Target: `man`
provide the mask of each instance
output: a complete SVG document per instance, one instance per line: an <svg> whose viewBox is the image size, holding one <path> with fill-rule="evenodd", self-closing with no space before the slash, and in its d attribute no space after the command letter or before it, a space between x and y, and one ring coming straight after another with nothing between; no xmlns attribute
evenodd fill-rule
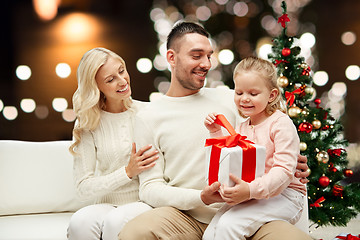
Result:
<svg viewBox="0 0 360 240"><path fill-rule="evenodd" d="M125 226L119 235L119 239L125 240L152 239L170 239L199 240L208 224L223 201L218 193L220 185L217 181L210 186L206 186L205 177L205 160L204 147L205 139L209 137L203 122L209 112L223 113L233 126L240 120L233 99L233 91L226 89L203 88L206 75L211 67L210 59L213 53L213 49L209 41L207 31L195 23L184 22L175 26L168 36L167 49L167 60L171 67L171 83L168 92L160 99L149 104L143 111L139 112L135 129L135 137L138 148L150 142L159 152L159 158L153 168L140 174L140 199L156 208L139 216ZM274 221L263 226L251 239L258 240L312 239L304 233L288 223L279 221Z"/></svg>

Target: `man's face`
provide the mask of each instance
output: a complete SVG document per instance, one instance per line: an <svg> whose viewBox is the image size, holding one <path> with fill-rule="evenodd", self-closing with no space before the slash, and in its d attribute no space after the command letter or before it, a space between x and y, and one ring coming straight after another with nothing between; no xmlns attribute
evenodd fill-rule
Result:
<svg viewBox="0 0 360 240"><path fill-rule="evenodd" d="M206 76L208 72L211 67L210 59L213 52L213 49L208 38L202 35L195 33L190 33L177 40L175 48L175 54L174 71L175 80L177 80L182 88L196 92L201 89L204 85Z"/></svg>

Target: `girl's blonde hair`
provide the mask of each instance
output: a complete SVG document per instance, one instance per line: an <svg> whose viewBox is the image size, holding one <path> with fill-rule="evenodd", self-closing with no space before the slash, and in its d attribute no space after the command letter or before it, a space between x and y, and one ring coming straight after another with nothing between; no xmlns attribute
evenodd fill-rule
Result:
<svg viewBox="0 0 360 240"><path fill-rule="evenodd" d="M275 66L270 62L266 60L257 57L252 56L245 58L239 63L237 65L234 70L233 77L234 81L237 75L243 72L254 72L260 75L265 81L270 90L274 89L278 89L278 94L276 98L271 102L267 106L265 110L268 115L273 114L277 109L285 113L286 113L286 104L283 98L279 87L277 83L277 74ZM245 118L245 116L239 111L240 115Z"/></svg>
<svg viewBox="0 0 360 240"><path fill-rule="evenodd" d="M106 98L103 93L99 91L95 77L100 67L104 65L110 57L120 60L126 69L125 61L117 54L105 48L93 48L84 54L79 64L77 71L77 75L78 87L74 94L72 99L73 103L73 108L76 115L76 121L73 133L74 142L69 149L72 154L75 154L75 150L81 140L81 134L83 130L95 130L99 124L101 110L104 110ZM130 109L132 101L130 97L123 101L125 108Z"/></svg>

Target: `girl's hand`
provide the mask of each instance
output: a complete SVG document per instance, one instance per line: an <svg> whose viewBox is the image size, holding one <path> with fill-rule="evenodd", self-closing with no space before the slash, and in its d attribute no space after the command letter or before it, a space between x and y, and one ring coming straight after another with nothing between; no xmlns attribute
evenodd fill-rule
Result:
<svg viewBox="0 0 360 240"><path fill-rule="evenodd" d="M209 131L211 133L219 131L221 129L220 125L216 124L215 121L217 114L215 113L210 113L205 119L204 124Z"/></svg>
<svg viewBox="0 0 360 240"><path fill-rule="evenodd" d="M150 145L148 145L142 148L137 152L136 151L136 144L132 142L132 149L130 159L128 164L125 168L127 174L129 178L133 178L135 176L148 169L153 167L155 165L155 161L159 158L157 150L148 151L153 147Z"/></svg>
<svg viewBox="0 0 360 240"><path fill-rule="evenodd" d="M235 182L235 186L233 187L229 187L223 184L220 188L220 194L223 199L227 204L231 205L235 205L246 201L250 199L250 192L249 185L244 181L234 175L230 173L230 179L234 181Z"/></svg>

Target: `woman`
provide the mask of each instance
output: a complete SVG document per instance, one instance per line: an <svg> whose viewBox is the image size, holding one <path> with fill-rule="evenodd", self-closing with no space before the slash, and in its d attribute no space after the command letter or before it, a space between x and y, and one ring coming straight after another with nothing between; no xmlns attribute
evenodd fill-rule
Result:
<svg viewBox="0 0 360 240"><path fill-rule="evenodd" d="M133 139L134 118L136 113L145 103L131 99L130 77L126 69L125 62L120 56L105 48L94 48L84 54L77 69L78 88L73 97L73 105L77 118L73 132L74 141L69 150L74 156L74 176L77 192L82 200L95 199L95 204L80 209L72 216L68 230L68 239L104 239L117 239L118 234L125 223L139 214L152 208L138 199L138 174L154 166L158 156L156 151L149 151L151 144L137 151Z"/></svg>

